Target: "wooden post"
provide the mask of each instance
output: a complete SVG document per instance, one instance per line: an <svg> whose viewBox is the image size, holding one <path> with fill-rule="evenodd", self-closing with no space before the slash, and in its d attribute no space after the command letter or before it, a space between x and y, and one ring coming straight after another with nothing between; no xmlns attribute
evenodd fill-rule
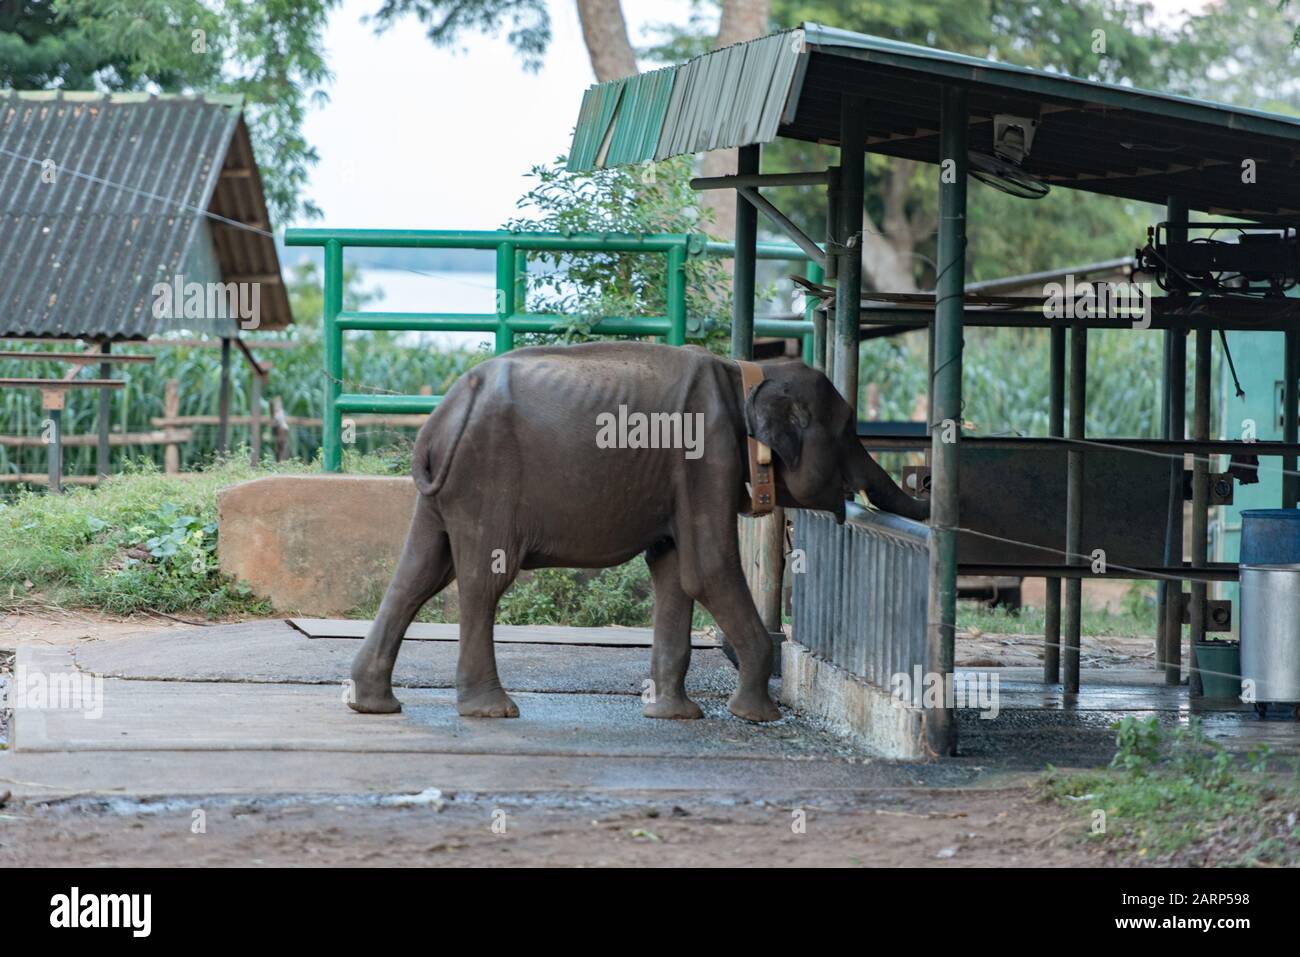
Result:
<svg viewBox="0 0 1300 957"><path fill-rule="evenodd" d="M62 494L62 414L64 406L65 395L62 389L42 389L42 408L47 417L48 441L47 461L48 471L48 492L54 494Z"/></svg>
<svg viewBox="0 0 1300 957"><path fill-rule="evenodd" d="M165 428L169 430L174 427L172 422L179 414L179 400L178 381L170 378L165 384L164 399L164 419L169 420ZM177 474L179 470L179 445L172 441L165 446L164 459L164 468L165 474Z"/></svg>
<svg viewBox="0 0 1300 957"><path fill-rule="evenodd" d="M97 474L101 479L107 477L111 470L111 449L109 438L112 388L105 387L99 389L97 419L98 444L97 453ZM100 378L108 380L112 373L112 367L108 362L101 362L99 372ZM111 353L111 343L107 340L100 342L100 352L106 356Z"/></svg>
<svg viewBox="0 0 1300 957"><path fill-rule="evenodd" d="M290 459L290 432L281 397L275 396L270 399L271 423L271 428L275 449L275 457L277 462L282 462Z"/></svg>
<svg viewBox="0 0 1300 957"><path fill-rule="evenodd" d="M259 466L261 461L261 448L262 430L261 409L263 385L265 380L265 374L254 369L251 378L250 415L250 454L251 464L255 467Z"/></svg>
<svg viewBox="0 0 1300 957"><path fill-rule="evenodd" d="M217 450L219 454L225 454L229 447L229 429L231 370L231 348L232 340L228 337L221 337L221 363L219 405L219 416L220 420L218 430Z"/></svg>
<svg viewBox="0 0 1300 957"><path fill-rule="evenodd" d="M778 507L762 521L761 557L760 561L762 600L759 610L765 626L770 633L782 631L782 590L784 575L785 517L783 508Z"/></svg>

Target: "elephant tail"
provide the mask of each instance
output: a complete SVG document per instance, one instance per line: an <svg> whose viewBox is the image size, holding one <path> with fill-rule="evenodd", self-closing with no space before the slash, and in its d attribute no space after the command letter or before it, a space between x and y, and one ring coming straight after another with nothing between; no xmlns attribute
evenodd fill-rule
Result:
<svg viewBox="0 0 1300 957"><path fill-rule="evenodd" d="M478 372L470 372L465 377L463 387L453 390L448 403L456 407L444 410L449 414L450 442L445 444L438 462L434 462L436 437L447 433L441 426L444 420L440 415L437 422L432 417L422 430L415 444L412 465L412 476L421 495L432 496L438 493L448 476L452 460L469 420L482 381Z"/></svg>

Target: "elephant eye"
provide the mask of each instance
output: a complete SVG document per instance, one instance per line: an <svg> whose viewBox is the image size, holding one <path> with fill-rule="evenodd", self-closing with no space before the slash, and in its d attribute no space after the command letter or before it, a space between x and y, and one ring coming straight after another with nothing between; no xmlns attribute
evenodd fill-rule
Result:
<svg viewBox="0 0 1300 957"><path fill-rule="evenodd" d="M807 429L811 422L811 417L806 408L801 405L796 403L791 406L789 418L792 424L796 425L802 429Z"/></svg>

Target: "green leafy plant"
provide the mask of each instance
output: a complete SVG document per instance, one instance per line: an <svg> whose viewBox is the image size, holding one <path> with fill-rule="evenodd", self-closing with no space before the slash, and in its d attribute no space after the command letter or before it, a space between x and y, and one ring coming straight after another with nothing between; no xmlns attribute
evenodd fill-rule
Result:
<svg viewBox="0 0 1300 957"><path fill-rule="evenodd" d="M217 562L217 493L226 486L266 474L310 471L316 467L297 462L255 469L239 454L183 479L160 474L152 462L138 462L99 488L72 488L62 496L26 491L0 505L0 610L17 610L31 604L90 609L119 614L140 612L191 613L215 617L271 614L271 609L243 585L222 575ZM352 472L384 472L388 467L382 460L353 454L348 463Z"/></svg>
<svg viewBox="0 0 1300 957"><path fill-rule="evenodd" d="M548 165L534 166L529 173L534 183L517 204L522 213L505 225L510 230L573 233L700 233L711 221L689 184L692 173L691 158L682 157L640 167L625 167L577 173L566 170L563 157ZM589 252L561 253L539 252L530 254L530 269L526 289L527 311L572 316L567 330L557 335L529 334L527 342L578 341L593 338L591 327L599 317L664 316L667 310L667 262L664 254ZM685 262L687 319L696 321L697 338L716 351L724 351L729 336L730 288L728 265L717 259L693 256Z"/></svg>
<svg viewBox="0 0 1300 957"><path fill-rule="evenodd" d="M1300 863L1300 828L1295 824L1300 802L1294 779L1289 783L1271 772L1272 752L1266 745L1255 746L1240 756L1208 737L1198 716L1168 732L1155 716L1144 719L1128 716L1112 726L1116 733L1116 752L1107 773L1064 774L1051 767L1040 783L1044 797L1086 812L1091 823L1086 839L1135 858L1177 864L1275 865Z"/></svg>
<svg viewBox="0 0 1300 957"><path fill-rule="evenodd" d="M1124 770L1134 775L1146 774L1159 758L1162 736L1158 718L1154 717L1144 720L1127 716L1112 726L1116 733L1117 750L1110 767Z"/></svg>

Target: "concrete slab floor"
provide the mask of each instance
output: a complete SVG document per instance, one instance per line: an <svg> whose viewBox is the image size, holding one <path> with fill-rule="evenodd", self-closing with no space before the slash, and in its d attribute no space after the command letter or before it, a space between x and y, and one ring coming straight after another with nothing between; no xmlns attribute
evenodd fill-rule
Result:
<svg viewBox="0 0 1300 957"><path fill-rule="evenodd" d="M649 649L503 643L497 650L502 677L523 711L519 720L461 719L454 709L455 644L438 640L404 644L396 678L406 712L388 717L355 715L342 704L340 683L359 642L351 639L309 639L282 621L193 628L24 651L41 668L103 676L103 717L93 721L74 710L18 711L9 751L0 753L0 791L45 798L71 794L161 795L411 792L430 787L490 792L583 793L704 792L753 798L780 793L848 795L874 789L991 786L1041 770L1047 762L1063 767L1103 765L1113 753L1112 722L1127 714L1156 714L1168 725L1188 720L1186 688L1165 688L1155 672L1085 672L1083 693L1068 697L1037 682L1033 669L986 669L999 672L999 713L987 721L975 710L960 711L960 758L920 764L893 764L856 753L841 740L796 714L762 727L738 721L724 709L736 675L719 651L696 651L688 684L707 714L701 722L660 722L642 718L637 697L648 674ZM1210 735L1243 750L1265 740L1279 754L1300 754L1300 726L1286 721L1263 722L1239 709L1207 714Z"/></svg>

